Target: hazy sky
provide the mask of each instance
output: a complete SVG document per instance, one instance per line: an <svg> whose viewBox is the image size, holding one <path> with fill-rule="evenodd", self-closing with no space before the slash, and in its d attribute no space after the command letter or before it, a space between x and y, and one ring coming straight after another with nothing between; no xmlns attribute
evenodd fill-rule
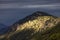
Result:
<svg viewBox="0 0 60 40"><path fill-rule="evenodd" d="M56 15L56 16L60 17L60 0L0 0L0 23L7 24L5 25L10 25L17 21L18 20L26 16L27 15L28 15L34 12L35 11L40 10L48 12L52 14L52 15Z"/></svg>

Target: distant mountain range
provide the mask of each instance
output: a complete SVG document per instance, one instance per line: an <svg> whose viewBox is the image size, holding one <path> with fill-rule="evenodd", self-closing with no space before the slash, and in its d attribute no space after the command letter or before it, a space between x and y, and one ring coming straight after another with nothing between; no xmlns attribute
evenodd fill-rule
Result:
<svg viewBox="0 0 60 40"><path fill-rule="evenodd" d="M3 40L59 40L60 38L59 39L60 35L60 18L57 17L44 12L36 11L38 12L35 12L32 14L22 19L10 26L10 27L7 33L3 35L0 36L0 39Z"/></svg>
<svg viewBox="0 0 60 40"><path fill-rule="evenodd" d="M0 24L0 35L2 35L6 33L7 33L9 28L5 25L1 23Z"/></svg>

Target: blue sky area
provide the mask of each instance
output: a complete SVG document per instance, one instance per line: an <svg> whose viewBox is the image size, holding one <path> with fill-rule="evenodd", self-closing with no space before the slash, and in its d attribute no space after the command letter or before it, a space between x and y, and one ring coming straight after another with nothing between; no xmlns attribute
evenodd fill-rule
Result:
<svg viewBox="0 0 60 40"><path fill-rule="evenodd" d="M20 19L21 19L27 16L28 15L29 15L36 11L41 11L46 12L55 16L60 17L60 0L0 0L0 23L2 23L8 26L11 25Z"/></svg>

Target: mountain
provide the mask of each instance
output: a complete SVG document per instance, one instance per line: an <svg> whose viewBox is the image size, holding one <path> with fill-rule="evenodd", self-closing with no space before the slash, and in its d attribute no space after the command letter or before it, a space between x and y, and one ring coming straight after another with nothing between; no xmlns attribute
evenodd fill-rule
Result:
<svg viewBox="0 0 60 40"><path fill-rule="evenodd" d="M0 35L1 35L7 32L8 28L7 30L7 26L1 23L0 24Z"/></svg>
<svg viewBox="0 0 60 40"><path fill-rule="evenodd" d="M35 12L32 14L22 19L10 26L10 30L4 35L5 36L0 39L2 40L59 40L60 38L60 18L54 16L44 12L36 11L38 12Z"/></svg>
<svg viewBox="0 0 60 40"><path fill-rule="evenodd" d="M10 29L11 28L1 23L0 24L0 39L3 38Z"/></svg>

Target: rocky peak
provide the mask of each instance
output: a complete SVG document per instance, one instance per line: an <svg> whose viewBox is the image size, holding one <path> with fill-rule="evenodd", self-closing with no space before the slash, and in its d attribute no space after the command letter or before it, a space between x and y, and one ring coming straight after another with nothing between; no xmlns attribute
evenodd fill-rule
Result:
<svg viewBox="0 0 60 40"><path fill-rule="evenodd" d="M36 15L41 16L53 16L49 14L44 12L38 11L35 12L31 15L35 15L36 17Z"/></svg>
<svg viewBox="0 0 60 40"><path fill-rule="evenodd" d="M44 12L38 11L34 12L33 14L29 15L24 18L20 20L14 24L13 25L17 24L21 24L27 21L36 19L37 18L41 16L51 16L57 18L57 17Z"/></svg>

